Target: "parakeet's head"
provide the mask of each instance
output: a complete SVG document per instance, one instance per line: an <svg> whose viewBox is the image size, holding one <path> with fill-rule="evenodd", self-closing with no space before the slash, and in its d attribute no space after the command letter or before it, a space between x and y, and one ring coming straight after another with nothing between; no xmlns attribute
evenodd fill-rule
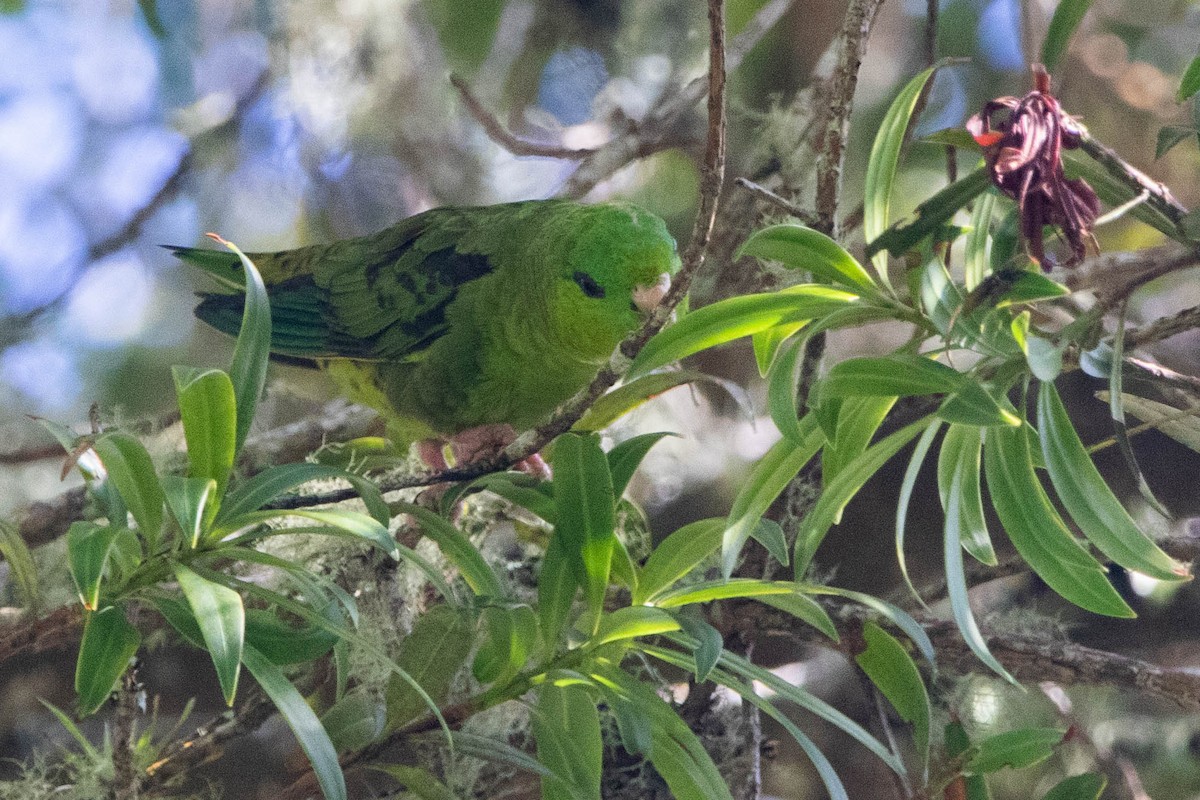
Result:
<svg viewBox="0 0 1200 800"><path fill-rule="evenodd" d="M567 345L586 359L599 362L607 358L622 339L637 328L664 296L679 265L676 244L660 218L632 204L604 204L578 207L572 222L573 239L564 263L557 270L551 311L552 323Z"/></svg>

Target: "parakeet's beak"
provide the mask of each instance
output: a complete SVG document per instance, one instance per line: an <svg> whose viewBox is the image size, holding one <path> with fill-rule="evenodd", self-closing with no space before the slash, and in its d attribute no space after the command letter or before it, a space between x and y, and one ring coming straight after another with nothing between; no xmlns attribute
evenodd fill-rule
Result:
<svg viewBox="0 0 1200 800"><path fill-rule="evenodd" d="M654 284L637 287L634 291L632 297L635 306L644 313L650 313L663 299L669 290L671 281L669 273L662 273Z"/></svg>

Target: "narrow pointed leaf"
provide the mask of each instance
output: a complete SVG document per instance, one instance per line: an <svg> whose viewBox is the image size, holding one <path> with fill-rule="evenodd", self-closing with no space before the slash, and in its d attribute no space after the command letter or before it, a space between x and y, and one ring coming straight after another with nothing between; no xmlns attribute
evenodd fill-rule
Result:
<svg viewBox="0 0 1200 800"><path fill-rule="evenodd" d="M0 558L9 565L10 573L9 577L16 589L18 601L36 614L40 612L42 603L41 590L36 564L28 544L22 536L17 525L6 520L0 520Z"/></svg>
<svg viewBox="0 0 1200 800"><path fill-rule="evenodd" d="M412 683L396 675L388 685L386 703L389 730L395 730L428 710L430 701L436 704L444 701L452 681L470 653L475 639L475 623L464 611L444 606L434 606L419 617L412 631L404 640L400 654L396 661L399 668L411 678ZM412 684L416 684L424 691L424 697Z"/></svg>
<svg viewBox="0 0 1200 800"><path fill-rule="evenodd" d="M856 602L871 609L891 622L907 635L935 671L936 659L932 642L922 626L910 615L899 607L868 594L833 586L808 584L804 589L808 594L836 596Z"/></svg>
<svg viewBox="0 0 1200 800"><path fill-rule="evenodd" d="M70 526L67 535L68 564L80 601L86 609L93 611L98 607L101 580L108 561L112 543L122 528L114 526L102 526L86 521L77 521Z"/></svg>
<svg viewBox="0 0 1200 800"><path fill-rule="evenodd" d="M864 357L848 359L835 365L821 383L820 399L864 396L912 396L955 392L969 383L969 379L951 367L923 356L904 354L897 354L881 357Z"/></svg>
<svg viewBox="0 0 1200 800"><path fill-rule="evenodd" d="M219 506L233 467L237 440L237 406L233 383L226 372L213 369L205 370L176 366L172 370L187 447L190 478L212 479L217 487L213 497L213 511Z"/></svg>
<svg viewBox="0 0 1200 800"><path fill-rule="evenodd" d="M1031 766L1049 758L1056 747L1064 741L1065 731L1052 728L1024 728L994 735L977 743L977 754L966 764L964 771L970 774L986 774L1007 767L1019 769Z"/></svg>
<svg viewBox="0 0 1200 800"><path fill-rule="evenodd" d="M683 612L677 612L675 616L680 628L696 642L692 653L694 664L694 676L697 683L707 682L717 664L724 647L724 642L721 632L698 616Z"/></svg>
<svg viewBox="0 0 1200 800"><path fill-rule="evenodd" d="M662 608L673 608L695 603L704 603L723 599L757 597L768 595L785 595L797 593L801 589L798 584L786 581L769 581L747 578L734 578L711 581L705 581L681 587L661 594L654 602L655 606Z"/></svg>
<svg viewBox="0 0 1200 800"><path fill-rule="evenodd" d="M912 725L914 741L923 763L928 763L931 708L929 697L917 666L900 642L873 622L869 621L864 625L863 634L867 649L855 655L855 661L904 720Z"/></svg>
<svg viewBox="0 0 1200 800"><path fill-rule="evenodd" d="M183 533L188 546L193 549L197 547L206 528L206 521L210 515L210 504L216 500L218 490L216 481L207 477L183 477L175 475L163 475L161 481L167 505Z"/></svg>
<svg viewBox="0 0 1200 800"><path fill-rule="evenodd" d="M827 235L802 225L792 224L777 224L760 229L752 234L735 254L735 259L751 256L780 262L789 268L806 271L822 281L841 284L857 291L877 291L875 281L848 252Z"/></svg>
<svg viewBox="0 0 1200 800"><path fill-rule="evenodd" d="M964 286L969 293L982 282L989 271L989 263L988 254L990 238L990 229L996 197L993 192L985 192L978 199L972 211L971 222L971 229L966 238L964 258Z"/></svg>
<svg viewBox="0 0 1200 800"><path fill-rule="evenodd" d="M755 596L757 601L783 611L812 626L836 643L840 638L831 617L820 604L803 593L804 588L797 583L798 591L787 594L768 594Z"/></svg>
<svg viewBox="0 0 1200 800"><path fill-rule="evenodd" d="M97 611L88 613L78 656L75 677L75 689L78 696L79 713L84 716L92 714L104 704L140 646L141 635L127 620L122 609L115 606L107 606Z"/></svg>
<svg viewBox="0 0 1200 800"><path fill-rule="evenodd" d="M366 692L358 691L346 695L320 716L321 725L326 731L336 751L347 752L360 750L371 744L383 731L385 720L384 708L378 700Z"/></svg>
<svg viewBox="0 0 1200 800"><path fill-rule="evenodd" d="M895 545L898 565L904 582L909 591L922 607L926 607L924 601L912 582L908 571L905 550L906 531L909 505L918 477L927 455L942 426L940 422L935 422L926 429L917 442L901 483L895 522Z"/></svg>
<svg viewBox="0 0 1200 800"><path fill-rule="evenodd" d="M917 75L908 82L893 101L881 122L872 146L864 181L863 234L868 243L875 240L887 229L890 219L890 201L900 154L914 110L936 68L930 67ZM887 283L887 255L877 252L872 255L873 263L883 282Z"/></svg>
<svg viewBox="0 0 1200 800"><path fill-rule="evenodd" d="M981 167L966 176L947 186L917 207L915 218L898 222L877 236L868 240L866 249L867 255L873 257L884 250L897 257L911 249L923 239L941 228L959 209L963 208L992 185L986 167Z"/></svg>
<svg viewBox="0 0 1200 800"><path fill-rule="evenodd" d="M983 385L969 380L958 391L946 398L937 412L939 417L949 422L979 427L1020 426L1022 422L1020 415L1007 398L997 398Z"/></svg>
<svg viewBox="0 0 1200 800"><path fill-rule="evenodd" d="M1102 773L1085 773L1067 778L1057 784L1041 800L1098 800L1107 784L1107 778Z"/></svg>
<svg viewBox="0 0 1200 800"><path fill-rule="evenodd" d="M544 556L538 578L538 613L543 641L549 651L556 651L563 631L569 618L578 586L574 572L564 552L562 543L556 538L552 538ZM643 583L639 581L639 588L635 593L635 598L642 589Z"/></svg>
<svg viewBox="0 0 1200 800"><path fill-rule="evenodd" d="M423 533L435 542L445 556L459 571L465 581L475 594L492 597L501 597L507 595L499 579L478 550L463 533L448 522L427 509L408 503L397 503L397 512L411 515L420 523Z"/></svg>
<svg viewBox="0 0 1200 800"><path fill-rule="evenodd" d="M663 539L653 551L642 568L639 578L639 584L632 601L635 606L652 600L711 556L720 546L726 522L718 517L690 523L678 529Z"/></svg>
<svg viewBox="0 0 1200 800"><path fill-rule="evenodd" d="M1200 91L1200 55L1197 55L1189 64L1184 73L1176 96L1177 102L1182 103Z"/></svg>
<svg viewBox="0 0 1200 800"><path fill-rule="evenodd" d="M377 486L363 477L337 468L315 463L299 463L275 466L263 471L241 484L227 496L217 521L221 523L244 514L256 511L269 502L309 482L319 480L341 480L349 482L359 494L371 517L386 527L390 520L390 513Z"/></svg>
<svg viewBox="0 0 1200 800"><path fill-rule="evenodd" d="M722 541L722 572L727 577L732 574L743 546L770 506L800 470L809 462L824 443L824 436L818 427L815 415L810 414L800 421L801 443L786 438L774 445L755 465L733 503Z"/></svg>
<svg viewBox="0 0 1200 800"><path fill-rule="evenodd" d="M591 646L599 646L613 642L680 630L680 623L672 616L659 608L644 606L629 606L604 615L596 634L588 641Z"/></svg>
<svg viewBox="0 0 1200 800"><path fill-rule="evenodd" d="M552 772L554 776L542 778L542 800L599 800L603 749L597 705L586 688L578 685L562 686L547 682L538 687L538 703L531 717L531 726L537 745L538 760Z"/></svg>
<svg viewBox="0 0 1200 800"><path fill-rule="evenodd" d="M846 307L858 300L857 295L824 285L807 284L788 288L777 292L739 296L720 301L693 311L652 338L636 357L629 371L629 377L637 377L689 355L785 323L793 323L814 319Z"/></svg>
<svg viewBox="0 0 1200 800"><path fill-rule="evenodd" d="M951 501L957 496L954 516L955 534L961 541L961 546L979 562L993 566L998 563L985 521L980 484L980 466L983 438L981 428L956 424L949 427L939 455L938 468L939 493L943 510L948 516L951 512Z"/></svg>
<svg viewBox="0 0 1200 800"><path fill-rule="evenodd" d="M288 680L280 668L251 647L246 647L242 654L243 663L278 710L308 757L319 785L326 800L346 800L347 795L344 776L333 744L317 716L302 696Z"/></svg>
<svg viewBox="0 0 1200 800"><path fill-rule="evenodd" d="M245 613L240 594L232 589L204 578L181 564L175 564L174 573L203 636L205 645L212 658L226 703L232 705L236 692L244 645Z"/></svg>
<svg viewBox="0 0 1200 800"><path fill-rule="evenodd" d="M1067 51L1072 36L1091 6L1093 0L1060 0L1051 19L1042 48L1041 60L1048 71L1055 71L1062 57Z"/></svg>
<svg viewBox="0 0 1200 800"><path fill-rule="evenodd" d="M240 451L253 420L258 401L265 385L272 333L271 313L267 292L259 271L247 256L233 244L221 241L238 256L246 273L243 317L235 348L229 374L234 388L236 401L236 429L235 452Z"/></svg>
<svg viewBox="0 0 1200 800"><path fill-rule="evenodd" d="M1089 457L1072 425L1053 383L1042 383L1038 395L1038 428L1048 471L1060 500L1086 537L1104 554L1121 566L1161 580L1178 580L1190 577L1188 568L1170 557L1143 533L1109 488Z"/></svg>
<svg viewBox="0 0 1200 800"><path fill-rule="evenodd" d="M984 451L986 478L995 509L1010 539L1022 557L1048 585L1067 600L1094 613L1118 617L1134 617L1134 613L1108 581L1105 570L1070 533L1037 480L1030 454L1029 440L1021 428L988 428Z"/></svg>
<svg viewBox="0 0 1200 800"><path fill-rule="evenodd" d="M555 537L561 540L565 554L583 590L586 603L598 620L608 586L615 536L615 497L607 460L595 436L585 437L567 433L557 438L552 459L554 472L556 515Z"/></svg>
<svg viewBox="0 0 1200 800"><path fill-rule="evenodd" d="M932 421L932 417L927 416L896 431L873 445L843 468L832 482L827 486L814 506L801 523L795 546L794 566L796 578L801 579L807 570L817 549L840 512L870 478L905 445L923 431Z"/></svg>
<svg viewBox="0 0 1200 800"><path fill-rule="evenodd" d="M93 448L108 473L108 478L116 488L142 534L150 541L155 541L162 525L164 496L154 465L144 446L136 438L121 432L114 432L103 435L94 443ZM113 520L114 524L121 525L125 520Z"/></svg>
<svg viewBox="0 0 1200 800"><path fill-rule="evenodd" d="M638 467L653 446L666 437L676 435L669 432L656 432L635 436L616 445L608 452L607 456L613 487L614 496L618 498L622 496Z"/></svg>

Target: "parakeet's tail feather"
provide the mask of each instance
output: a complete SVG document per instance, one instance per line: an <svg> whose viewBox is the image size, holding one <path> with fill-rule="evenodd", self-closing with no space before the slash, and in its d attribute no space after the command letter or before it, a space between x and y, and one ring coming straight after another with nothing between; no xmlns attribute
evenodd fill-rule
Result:
<svg viewBox="0 0 1200 800"><path fill-rule="evenodd" d="M227 334L236 336L240 330L244 306L244 295L201 294L202 299L195 309L195 315L209 325ZM280 337L273 317L272 347L271 360L278 363L315 369L318 365L314 358L285 351L293 349L279 347Z"/></svg>
<svg viewBox="0 0 1200 800"><path fill-rule="evenodd" d="M220 250L166 245L162 245L181 260L203 270L211 275L226 287L239 289L245 286L243 269L239 257L234 253Z"/></svg>

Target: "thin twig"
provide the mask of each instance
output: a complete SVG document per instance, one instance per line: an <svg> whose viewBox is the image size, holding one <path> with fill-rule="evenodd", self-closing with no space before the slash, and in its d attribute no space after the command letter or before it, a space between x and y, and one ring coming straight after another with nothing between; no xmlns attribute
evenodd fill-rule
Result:
<svg viewBox="0 0 1200 800"><path fill-rule="evenodd" d="M451 75L449 81L459 93L471 116L483 127L489 138L511 153L516 156L553 158L571 160L578 160L594 153L595 148L571 148L559 145L531 141L513 134L475 97L466 81L458 75Z"/></svg>
<svg viewBox="0 0 1200 800"><path fill-rule="evenodd" d="M758 197L800 220L802 224L812 227L817 224L818 220L815 214L811 211L801 208L767 188L744 177L740 177L735 180L735 184L739 187L747 190Z"/></svg>
<svg viewBox="0 0 1200 800"><path fill-rule="evenodd" d="M1200 327L1200 306L1194 306L1183 310L1170 317L1164 317L1150 324L1128 332L1126 346L1130 348L1141 347L1167 339L1177 335Z"/></svg>
<svg viewBox="0 0 1200 800"><path fill-rule="evenodd" d="M1123 183L1137 196L1146 191L1149 196L1146 202L1168 218L1177 226L1188 213L1188 209L1180 204L1173 196L1166 185L1151 178L1131 165L1110 148L1085 133L1081 140L1081 149L1104 168L1111 175Z"/></svg>
<svg viewBox="0 0 1200 800"><path fill-rule="evenodd" d="M114 718L112 747L113 779L111 797L115 800L138 800L141 780L134 763L134 749L136 742L136 719L138 712L138 696L143 690L137 675L137 667L128 669L121 680L116 702L117 706Z"/></svg>

